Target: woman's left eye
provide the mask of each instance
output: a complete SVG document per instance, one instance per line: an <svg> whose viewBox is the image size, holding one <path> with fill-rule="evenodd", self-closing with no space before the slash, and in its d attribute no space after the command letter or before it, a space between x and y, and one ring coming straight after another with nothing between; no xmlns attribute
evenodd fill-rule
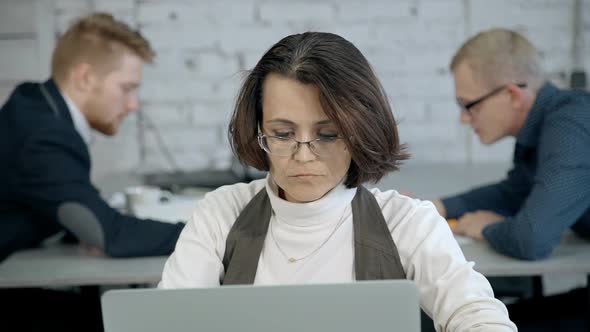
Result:
<svg viewBox="0 0 590 332"><path fill-rule="evenodd" d="M339 137L337 133L319 133L318 136L319 139L328 141L333 140L334 140Z"/></svg>

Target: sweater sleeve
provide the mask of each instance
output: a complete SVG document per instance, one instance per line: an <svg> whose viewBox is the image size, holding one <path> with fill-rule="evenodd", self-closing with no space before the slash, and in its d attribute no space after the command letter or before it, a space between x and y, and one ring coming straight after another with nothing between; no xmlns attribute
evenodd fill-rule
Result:
<svg viewBox="0 0 590 332"><path fill-rule="evenodd" d="M181 234L174 251L165 264L161 281L157 287L161 288L194 288L219 286L224 273L222 261L225 248L225 244L219 228L221 221L217 219L207 196L198 204L191 219Z"/></svg>
<svg viewBox="0 0 590 332"><path fill-rule="evenodd" d="M393 210L398 211L394 214L403 215L401 219L393 223L392 237L397 247L408 278L414 281L418 286L421 307L433 320L437 331L517 331L516 326L510 321L506 308L503 303L494 298L492 288L485 277L473 269L473 262L466 261L446 222L436 211L432 203L424 201L420 202L413 201L414 209L384 208L384 215L393 215Z"/></svg>
<svg viewBox="0 0 590 332"><path fill-rule="evenodd" d="M173 254L168 258L163 271L162 279L158 287L163 288L194 288L219 286L224 275L223 258L225 253L226 239L228 234L236 219L244 207L264 184L258 180L247 184L238 184L222 187L206 195L198 204L194 211L190 220L180 236Z"/></svg>
<svg viewBox="0 0 590 332"><path fill-rule="evenodd" d="M19 172L17 183L19 200L38 215L39 223L57 222L73 234L81 241L98 247L110 256L121 257L166 255L170 254L183 227L183 223L173 224L149 220L143 220L122 214L110 207L102 198L90 181L90 161L86 153L86 149L81 140L67 134L60 126L44 129L28 140L17 158Z"/></svg>

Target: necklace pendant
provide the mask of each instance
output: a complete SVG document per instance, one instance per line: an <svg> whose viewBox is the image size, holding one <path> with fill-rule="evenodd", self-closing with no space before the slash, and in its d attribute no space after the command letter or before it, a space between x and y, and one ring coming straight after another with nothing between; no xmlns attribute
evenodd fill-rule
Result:
<svg viewBox="0 0 590 332"><path fill-rule="evenodd" d="M292 257L291 257L288 259L289 263L292 263L296 262L296 259Z"/></svg>

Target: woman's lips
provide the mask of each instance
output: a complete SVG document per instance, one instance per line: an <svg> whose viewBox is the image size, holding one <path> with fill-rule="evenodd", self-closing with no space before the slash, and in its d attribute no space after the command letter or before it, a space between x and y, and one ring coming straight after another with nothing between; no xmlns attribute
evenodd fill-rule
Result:
<svg viewBox="0 0 590 332"><path fill-rule="evenodd" d="M320 175L308 173L303 173L299 174L291 175L290 177L302 180L307 180L316 178L320 176Z"/></svg>

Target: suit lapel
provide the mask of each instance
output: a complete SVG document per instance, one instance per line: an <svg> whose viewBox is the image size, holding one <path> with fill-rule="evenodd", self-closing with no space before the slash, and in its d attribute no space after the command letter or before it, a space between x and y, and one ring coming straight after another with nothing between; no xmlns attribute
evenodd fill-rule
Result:
<svg viewBox="0 0 590 332"><path fill-rule="evenodd" d="M50 79L45 82L41 84L41 92L47 103L57 117L65 119L69 124L74 125L70 112L64 99L56 84L53 79Z"/></svg>

